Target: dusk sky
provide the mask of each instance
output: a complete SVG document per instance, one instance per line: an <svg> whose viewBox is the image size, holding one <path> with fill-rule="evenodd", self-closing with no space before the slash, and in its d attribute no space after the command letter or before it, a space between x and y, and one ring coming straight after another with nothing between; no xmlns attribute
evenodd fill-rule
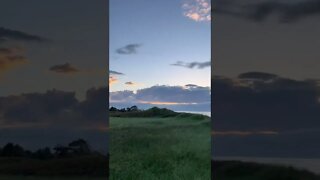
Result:
<svg viewBox="0 0 320 180"><path fill-rule="evenodd" d="M85 139L97 150L107 151L106 130L108 121L106 112L107 94L108 61L107 50L108 46L107 37L107 30L108 12L107 1L101 0L90 1L86 0L51 0L47 1L37 0L22 1L18 0L2 0L0 10L0 121L1 137L0 146L9 142L17 143L32 150L46 146L51 147L58 144L63 144L79 138Z"/></svg>
<svg viewBox="0 0 320 180"><path fill-rule="evenodd" d="M319 52L320 40L319 36L320 26L320 0L297 0L293 1L287 0L273 1L263 0L259 1L251 0L238 1L234 0L216 0L213 7L213 52L213 62L214 66L213 79L213 107L212 111L214 115L213 124L213 156L238 156L306 158L320 158L320 147L317 143L320 139L320 105L319 101L320 93L319 83L320 73Z"/></svg>
<svg viewBox="0 0 320 180"><path fill-rule="evenodd" d="M211 56L210 51L211 35L211 24L210 20L211 16L211 6L209 0L172 0L160 1L138 0L110 0L110 88L111 92L110 97L110 103L115 106L124 107L134 104L146 108L152 106L159 106L182 110L195 110L210 111L210 72Z"/></svg>
<svg viewBox="0 0 320 180"><path fill-rule="evenodd" d="M107 6L105 0L98 0L93 3L86 0L74 0L66 1L60 0L54 1L28 0L30 1L10 0L5 0L1 2L0 20L1 22L0 28L4 28L11 31L17 31L43 40L39 41L31 39L18 38L13 35L7 38L4 31L0 30L0 39L6 39L0 42L1 48L12 48L16 49L13 55L23 56L23 60L12 62L7 62L8 67L0 67L0 96L31 92L45 92L46 90L55 88L60 90L73 91L77 91L77 97L83 99L87 89L93 87L106 86L107 77L107 51L108 45L106 41L107 37ZM56 68L50 69L55 66Z"/></svg>

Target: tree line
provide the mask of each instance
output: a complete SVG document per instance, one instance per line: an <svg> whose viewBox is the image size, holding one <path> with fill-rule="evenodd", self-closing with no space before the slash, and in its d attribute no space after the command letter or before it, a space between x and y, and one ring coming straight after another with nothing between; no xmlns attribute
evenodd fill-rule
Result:
<svg viewBox="0 0 320 180"><path fill-rule="evenodd" d="M125 108L117 109L119 108L114 107L110 107L109 110L111 112L136 112L141 111L138 107L134 105L134 106L129 107Z"/></svg>
<svg viewBox="0 0 320 180"><path fill-rule="evenodd" d="M92 151L89 145L86 141L82 139L78 139L69 143L68 145L57 145L52 149L48 147L42 148L39 149L33 152L29 150L24 149L23 147L17 144L9 143L8 143L0 149L0 157L22 157L40 159L48 159L55 158L70 157L75 156L88 155L93 153L97 153Z"/></svg>

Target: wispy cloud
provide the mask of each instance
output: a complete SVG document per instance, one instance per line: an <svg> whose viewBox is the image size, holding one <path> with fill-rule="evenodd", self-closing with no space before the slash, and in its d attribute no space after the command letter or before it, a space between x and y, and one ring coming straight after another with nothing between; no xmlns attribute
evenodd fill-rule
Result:
<svg viewBox="0 0 320 180"><path fill-rule="evenodd" d="M15 68L28 62L27 58L23 55L22 54L22 53L24 50L20 48L0 48L0 73L2 73Z"/></svg>
<svg viewBox="0 0 320 180"><path fill-rule="evenodd" d="M130 81L129 82L125 82L125 85L132 86L137 86L138 84L138 83Z"/></svg>
<svg viewBox="0 0 320 180"><path fill-rule="evenodd" d="M111 75L123 75L125 74L117 71L110 70L109 73Z"/></svg>
<svg viewBox="0 0 320 180"><path fill-rule="evenodd" d="M184 3L182 7L184 11L184 16L185 16L193 20L198 22L207 21L211 21L211 4L210 0L188 0L188 1Z"/></svg>
<svg viewBox="0 0 320 180"><path fill-rule="evenodd" d="M48 40L39 36L33 35L20 31L8 29L9 28L0 27L0 43L3 42L10 40L28 41L31 42L43 42L48 41Z"/></svg>
<svg viewBox="0 0 320 180"><path fill-rule="evenodd" d="M137 54L135 53L137 53L137 49L143 45L140 44L129 44L116 50L116 53L123 55Z"/></svg>
<svg viewBox="0 0 320 180"><path fill-rule="evenodd" d="M54 72L57 73L68 74L72 74L80 72L80 70L69 63L64 63L66 64L55 65L49 68L49 70Z"/></svg>
<svg viewBox="0 0 320 180"><path fill-rule="evenodd" d="M192 69L195 68L202 69L208 67L212 66L211 65L211 62L210 61L204 62L191 62L189 63L185 62L179 61L173 64L170 64L174 66L179 66Z"/></svg>
<svg viewBox="0 0 320 180"><path fill-rule="evenodd" d="M269 17L272 15L277 15L279 22L284 23L288 23L297 22L298 20L306 18L311 16L320 15L320 1L316 0L296 1L278 2L280 1L269 1L249 3L245 1L242 3L238 3L242 1L228 1L228 3L222 3L226 0L217 0L216 5L216 9L215 7L214 13L218 13L230 15L238 18L242 18L259 22L265 21Z"/></svg>

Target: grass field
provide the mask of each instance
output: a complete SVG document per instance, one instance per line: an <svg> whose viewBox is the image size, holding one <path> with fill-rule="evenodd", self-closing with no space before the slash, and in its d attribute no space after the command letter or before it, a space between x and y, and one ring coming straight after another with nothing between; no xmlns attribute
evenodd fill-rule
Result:
<svg viewBox="0 0 320 180"><path fill-rule="evenodd" d="M26 158L12 157L4 158L0 158L0 180L62 180L66 179L75 180L105 180L107 176L108 162L106 156L90 155L89 156L68 158L57 159L41 160Z"/></svg>
<svg viewBox="0 0 320 180"><path fill-rule="evenodd" d="M184 115L164 118L148 118L126 117L112 117L110 120L110 133L111 137L110 156L110 180L209 180L211 174L210 163L210 146L211 142L210 131L210 119L202 116Z"/></svg>
<svg viewBox="0 0 320 180"><path fill-rule="evenodd" d="M217 180L320 180L320 176L305 170L301 170L290 167L283 166L254 163L235 161L217 161L212 163L212 179Z"/></svg>

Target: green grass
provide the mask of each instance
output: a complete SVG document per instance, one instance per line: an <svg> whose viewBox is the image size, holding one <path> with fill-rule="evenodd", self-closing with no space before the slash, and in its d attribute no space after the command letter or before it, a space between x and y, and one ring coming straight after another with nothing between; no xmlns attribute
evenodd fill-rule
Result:
<svg viewBox="0 0 320 180"><path fill-rule="evenodd" d="M158 118L112 117L110 123L110 133L111 137L110 148L110 180L200 180L209 180L211 172L210 165L210 144L211 140L210 133L210 119L192 115L187 115L179 116L174 117Z"/></svg>

